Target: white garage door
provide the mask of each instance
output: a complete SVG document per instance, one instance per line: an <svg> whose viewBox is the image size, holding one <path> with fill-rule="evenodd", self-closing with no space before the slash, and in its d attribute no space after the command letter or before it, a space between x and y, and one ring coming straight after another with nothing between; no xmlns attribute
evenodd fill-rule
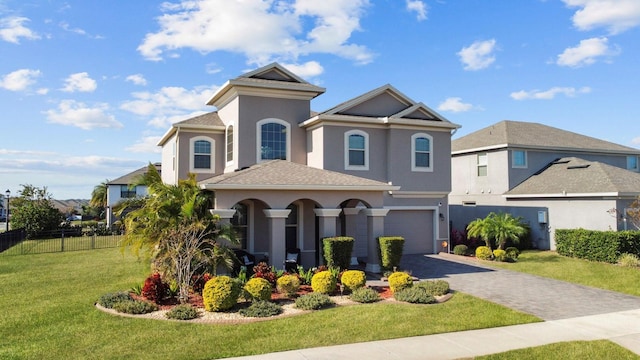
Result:
<svg viewBox="0 0 640 360"><path fill-rule="evenodd" d="M433 236L434 232L433 227L433 210L391 210L385 218L385 235L392 236L401 236L405 238L405 242L403 254L415 254L434 253L433 244Z"/></svg>

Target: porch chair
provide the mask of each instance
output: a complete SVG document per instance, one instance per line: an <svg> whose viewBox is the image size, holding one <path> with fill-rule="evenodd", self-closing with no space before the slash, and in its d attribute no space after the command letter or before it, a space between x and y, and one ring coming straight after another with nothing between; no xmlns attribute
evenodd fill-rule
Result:
<svg viewBox="0 0 640 360"><path fill-rule="evenodd" d="M284 262L284 266L285 270L286 271L290 273L297 272L298 265L300 264L300 251L299 247L294 249L288 249L286 253L286 257Z"/></svg>

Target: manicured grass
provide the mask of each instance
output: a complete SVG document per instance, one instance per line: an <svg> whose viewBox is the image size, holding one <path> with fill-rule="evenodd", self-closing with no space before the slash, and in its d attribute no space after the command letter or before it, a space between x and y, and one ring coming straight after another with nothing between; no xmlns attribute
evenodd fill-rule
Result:
<svg viewBox="0 0 640 360"><path fill-rule="evenodd" d="M521 254L516 263L485 262L489 265L551 278L598 288L610 290L637 296L640 296L640 269L623 267L613 264L594 262L561 256L551 251L526 251Z"/></svg>
<svg viewBox="0 0 640 360"><path fill-rule="evenodd" d="M640 359L640 357L632 352L614 343L607 340L599 340L595 341L584 341L566 342L558 343L537 347L514 350L502 353L495 354L474 358L477 360L506 360L515 359L519 360L536 359L555 359L572 360L595 359Z"/></svg>
<svg viewBox="0 0 640 360"><path fill-rule="evenodd" d="M200 324L127 318L106 314L92 306L102 294L127 289L142 282L148 274L149 267L128 254L122 255L118 248L64 253L0 257L0 310L0 358L19 359L113 358L148 359L166 358L175 359L205 359L256 354L294 349L492 327L541 321L537 318L457 292L447 303L436 305L384 304L380 303L333 308L312 313L269 321L238 325Z"/></svg>

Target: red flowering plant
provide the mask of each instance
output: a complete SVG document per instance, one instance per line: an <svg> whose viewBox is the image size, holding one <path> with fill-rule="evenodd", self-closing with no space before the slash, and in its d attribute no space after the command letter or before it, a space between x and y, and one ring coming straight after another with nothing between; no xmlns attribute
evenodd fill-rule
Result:
<svg viewBox="0 0 640 360"><path fill-rule="evenodd" d="M207 281L209 281L212 277L212 275L208 273L203 273L205 274L197 275L193 275L191 280L192 282L192 289L194 293L201 294Z"/></svg>
<svg viewBox="0 0 640 360"><path fill-rule="evenodd" d="M252 268L254 273L252 277L263 278L270 282L274 287L276 286L277 276L273 270L268 264L264 262L260 262L260 263Z"/></svg>

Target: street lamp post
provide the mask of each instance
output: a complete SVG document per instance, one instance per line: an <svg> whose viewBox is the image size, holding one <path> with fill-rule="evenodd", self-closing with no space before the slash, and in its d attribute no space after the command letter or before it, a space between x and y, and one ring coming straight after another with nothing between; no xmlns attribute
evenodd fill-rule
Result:
<svg viewBox="0 0 640 360"><path fill-rule="evenodd" d="M9 203L11 193L10 190L7 189L5 193L6 205L6 232L10 231L9 230L9 220L10 216Z"/></svg>

